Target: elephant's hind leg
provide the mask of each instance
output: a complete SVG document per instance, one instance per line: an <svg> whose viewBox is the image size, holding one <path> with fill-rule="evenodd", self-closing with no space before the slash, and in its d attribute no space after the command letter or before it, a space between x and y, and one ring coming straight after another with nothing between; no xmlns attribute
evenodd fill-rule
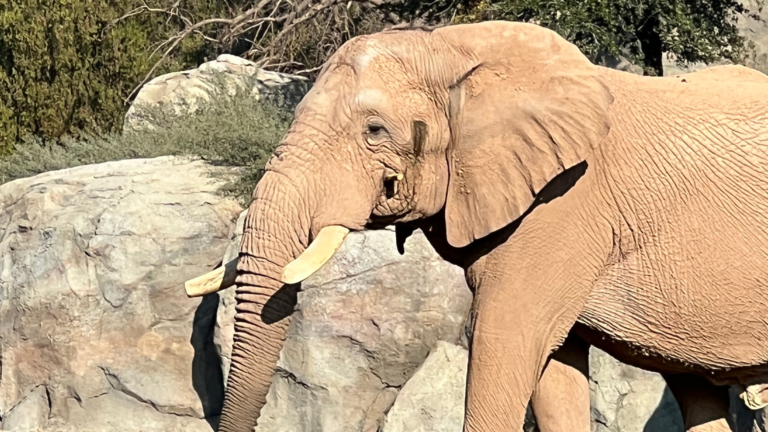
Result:
<svg viewBox="0 0 768 432"><path fill-rule="evenodd" d="M563 346L553 353L544 370L532 397L531 403L538 427L541 432L590 432L591 428L590 411L590 399L588 377L588 361L589 345L577 336L570 334Z"/></svg>
<svg viewBox="0 0 768 432"><path fill-rule="evenodd" d="M677 375L665 374L664 378L672 393L675 397L681 410L685 426L687 432L730 432L731 430L727 422L730 399L728 387L716 386L705 379L694 375L683 374Z"/></svg>

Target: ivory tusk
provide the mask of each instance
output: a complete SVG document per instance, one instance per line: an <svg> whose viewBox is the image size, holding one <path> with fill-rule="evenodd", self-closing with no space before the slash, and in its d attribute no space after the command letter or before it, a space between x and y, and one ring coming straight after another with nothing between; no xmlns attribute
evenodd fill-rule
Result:
<svg viewBox="0 0 768 432"><path fill-rule="evenodd" d="M310 276L323 266L333 255L342 244L349 231L347 228L336 225L323 227L317 236L305 251L297 258L286 266L283 271L282 278L282 282L286 284L293 284L301 282Z"/></svg>
<svg viewBox="0 0 768 432"><path fill-rule="evenodd" d="M748 408L752 410L760 410L768 406L768 398L764 397L762 393L768 388L765 384L759 384L757 385L752 385L746 388L740 395L740 397Z"/></svg>
<svg viewBox="0 0 768 432"><path fill-rule="evenodd" d="M238 261L237 257L224 265L210 272L196 278L186 281L184 286L188 297L196 297L220 291L234 285L237 274L236 270Z"/></svg>

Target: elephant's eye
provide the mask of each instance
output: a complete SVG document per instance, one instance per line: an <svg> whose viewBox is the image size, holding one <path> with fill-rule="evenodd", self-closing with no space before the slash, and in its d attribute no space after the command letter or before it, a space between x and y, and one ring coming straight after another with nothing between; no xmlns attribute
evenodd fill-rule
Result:
<svg viewBox="0 0 768 432"><path fill-rule="evenodd" d="M386 128L380 124L372 123L366 126L365 135L368 142L372 144L379 141L384 137L387 132Z"/></svg>

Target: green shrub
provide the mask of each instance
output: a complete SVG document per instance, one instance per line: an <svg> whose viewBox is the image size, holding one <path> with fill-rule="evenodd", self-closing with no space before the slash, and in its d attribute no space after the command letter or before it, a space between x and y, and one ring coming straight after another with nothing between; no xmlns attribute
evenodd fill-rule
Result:
<svg viewBox="0 0 768 432"><path fill-rule="evenodd" d="M11 155L0 159L0 184L19 178L35 175L43 172L94 163L134 158L148 158L169 155L190 156L199 157L216 166L242 167L237 179L230 182L222 189L222 193L234 197L244 204L249 204L254 186L262 175L265 164L282 137L286 133L292 119L291 113L280 109L271 103L254 99L247 87L231 95L221 94L192 114L176 117L160 107L148 111L155 128L121 134L83 134L77 138L67 137L51 140L29 136L16 146L16 151Z"/></svg>
<svg viewBox="0 0 768 432"><path fill-rule="evenodd" d="M148 15L122 21L110 27L111 22L142 3L137 0L4 0L0 4L0 155L9 153L17 141L30 134L51 139L85 130L119 131L126 108L124 101L134 87L139 84L159 56L151 56L152 45L165 31L164 17ZM197 66L202 37L191 37L157 73Z"/></svg>

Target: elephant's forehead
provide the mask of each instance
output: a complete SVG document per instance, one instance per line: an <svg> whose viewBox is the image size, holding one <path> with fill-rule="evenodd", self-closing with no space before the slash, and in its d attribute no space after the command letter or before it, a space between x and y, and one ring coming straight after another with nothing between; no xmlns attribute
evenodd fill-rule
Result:
<svg viewBox="0 0 768 432"><path fill-rule="evenodd" d="M354 102L357 105L364 108L374 108L386 104L388 101L388 95L382 90L375 88L361 88L355 96Z"/></svg>

